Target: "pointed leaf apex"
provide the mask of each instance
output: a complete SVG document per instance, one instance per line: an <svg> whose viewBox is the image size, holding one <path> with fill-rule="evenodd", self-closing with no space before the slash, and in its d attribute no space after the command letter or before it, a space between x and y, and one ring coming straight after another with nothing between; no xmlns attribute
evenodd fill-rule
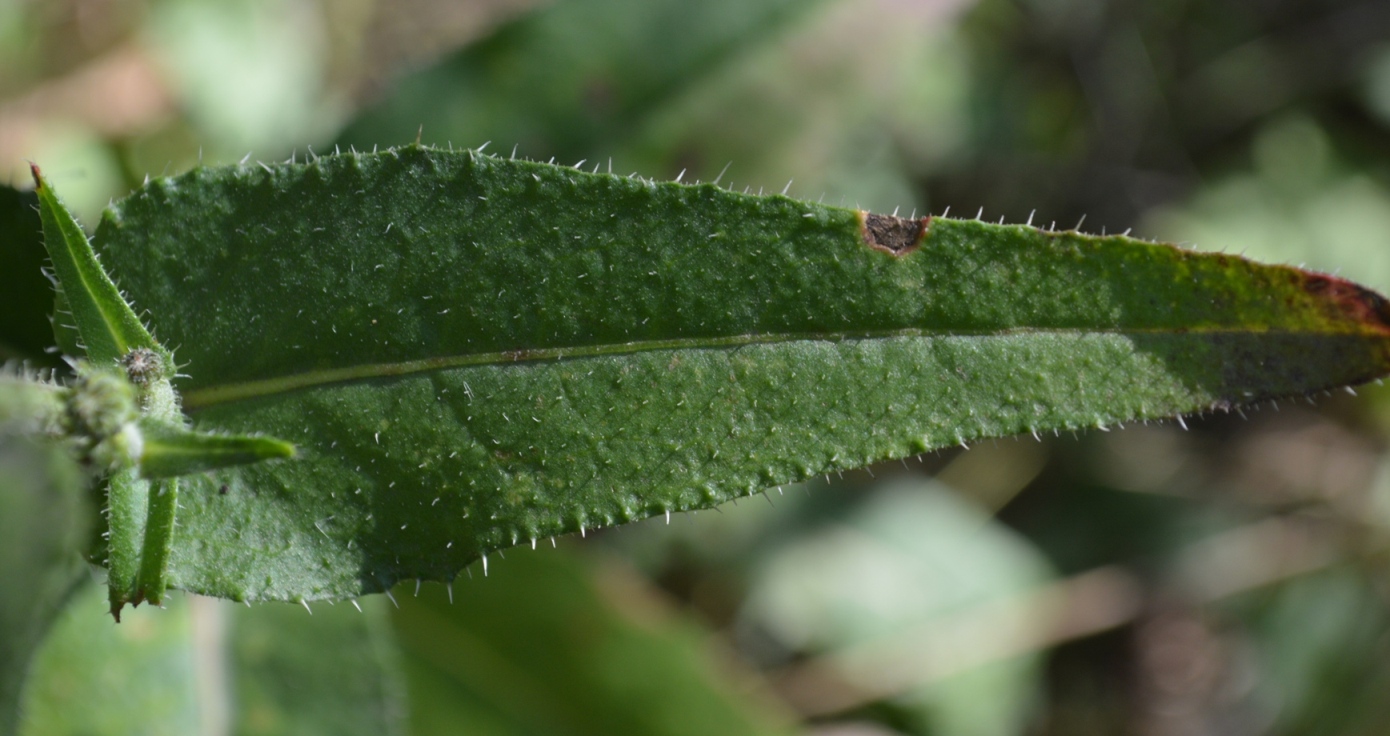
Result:
<svg viewBox="0 0 1390 736"><path fill-rule="evenodd" d="M30 163L36 184L45 245L66 306L70 310L89 359L100 365L112 364L134 349L145 348L163 352L102 267L85 233L48 184L36 164Z"/></svg>

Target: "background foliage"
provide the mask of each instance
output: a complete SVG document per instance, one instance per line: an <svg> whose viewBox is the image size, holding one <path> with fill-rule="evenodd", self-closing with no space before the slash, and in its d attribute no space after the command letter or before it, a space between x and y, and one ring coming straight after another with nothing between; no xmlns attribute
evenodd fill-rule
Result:
<svg viewBox="0 0 1390 736"><path fill-rule="evenodd" d="M391 732L600 733L779 732L957 734L1378 733L1390 710L1390 591L1384 563L1390 514L1390 405L1382 388L1226 416L1063 438L1002 440L851 474L709 512L623 527L535 552L519 548L467 580L362 601L363 616L346 606L242 608L187 596L113 629L96 593L80 592L56 626L26 690L27 733L124 733L153 723L171 733ZM563 162L612 160L616 171L726 181L874 209L968 213L1121 231L1333 270L1390 290L1390 8L1375 0L757 1L515 0L463 3L283 0L10 0L0 3L0 165L17 184L35 159L86 221L149 174L217 162L412 141L492 147ZM3 353L44 360L31 339ZM21 479L25 460L6 457L4 472Z"/></svg>

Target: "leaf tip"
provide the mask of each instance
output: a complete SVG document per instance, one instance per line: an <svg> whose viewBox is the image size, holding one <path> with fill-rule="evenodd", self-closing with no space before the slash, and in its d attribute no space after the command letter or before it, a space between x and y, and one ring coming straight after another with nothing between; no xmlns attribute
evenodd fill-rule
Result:
<svg viewBox="0 0 1390 736"><path fill-rule="evenodd" d="M298 456L298 449L294 444L275 438L261 437L259 451L264 459L291 459Z"/></svg>
<svg viewBox="0 0 1390 736"><path fill-rule="evenodd" d="M36 191L44 189L44 183L43 176L40 169L36 163L30 161L29 164L32 176L35 183Z"/></svg>
<svg viewBox="0 0 1390 736"><path fill-rule="evenodd" d="M1310 295L1325 299L1347 317L1358 324L1370 327L1381 332L1390 333L1390 301L1375 291L1345 279L1325 274L1304 272L1301 286Z"/></svg>
<svg viewBox="0 0 1390 736"><path fill-rule="evenodd" d="M296 445L277 438L261 436L239 436L202 432L153 420L141 420L140 425L143 435L143 443L139 459L141 474L147 478L169 478L234 466L252 464L265 461L297 457Z"/></svg>

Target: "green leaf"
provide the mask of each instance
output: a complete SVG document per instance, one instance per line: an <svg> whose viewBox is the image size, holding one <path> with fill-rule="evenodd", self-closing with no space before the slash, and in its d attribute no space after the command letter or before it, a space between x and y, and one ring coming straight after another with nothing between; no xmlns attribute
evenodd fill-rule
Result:
<svg viewBox="0 0 1390 736"><path fill-rule="evenodd" d="M517 734L641 734L652 736L687 734L767 734L788 732L789 714L749 693L756 680L716 656L709 633L669 615L642 587L618 571L582 564L579 558L546 548L540 552L516 551L491 578L460 582L448 592L434 585L415 596L402 595L394 620L410 685L412 731L417 734L482 733Z"/></svg>
<svg viewBox="0 0 1390 736"><path fill-rule="evenodd" d="M295 453L293 445L268 437L223 435L197 432L151 419L140 422L143 451L139 459L139 470L142 477L153 479L173 477L268 460L293 457Z"/></svg>
<svg viewBox="0 0 1390 736"><path fill-rule="evenodd" d="M102 591L94 584L81 592L58 620L36 661L25 691L21 734L28 736L237 733L251 735L322 733L345 734L400 734L404 724L402 675L391 654L393 640L384 601L363 602L364 615L348 606L320 607L312 617L299 607L272 605L249 609L224 602L181 596L171 597L165 610L147 608L131 611L118 627L102 614Z"/></svg>
<svg viewBox="0 0 1390 736"><path fill-rule="evenodd" d="M112 365L137 348L146 348L160 352L166 366L172 367L172 357L156 343L99 263L86 235L43 177L37 166L32 166L46 246L63 296L63 307L70 309L85 348L85 355L96 365Z"/></svg>
<svg viewBox="0 0 1390 736"><path fill-rule="evenodd" d="M45 257L36 194L0 185L0 294L4 295L4 306L0 318L0 363L10 359L24 359L34 365L51 368L61 366L61 359L47 351L55 341L49 315L53 314L53 288L42 272Z"/></svg>
<svg viewBox="0 0 1390 736"><path fill-rule="evenodd" d="M310 164L199 169L179 178L156 180L108 212L97 235L104 256L190 364L180 390L201 431L281 435L300 449L298 459L191 477L185 485L170 584L236 599L331 599L382 590L403 578L449 579L472 560L506 546L723 501L822 474L986 437L1098 426L1220 409L1370 380L1387 371L1387 306L1380 296L1337 278L1134 240L947 219L907 220L787 199L738 195L709 184L688 186L418 147L370 155L329 156Z"/></svg>
<svg viewBox="0 0 1390 736"><path fill-rule="evenodd" d="M61 287L57 287L53 295L53 311L50 320L54 339L61 355L65 356L76 357L87 354L81 342L76 325L68 323L72 320L72 310Z"/></svg>
<svg viewBox="0 0 1390 736"><path fill-rule="evenodd" d="M14 734L20 691L32 657L74 586L88 572L80 554L86 541L87 527L93 514L85 495L85 477L67 453L54 444L0 430L0 562L0 669L0 733ZM0 398L8 389L0 383Z"/></svg>

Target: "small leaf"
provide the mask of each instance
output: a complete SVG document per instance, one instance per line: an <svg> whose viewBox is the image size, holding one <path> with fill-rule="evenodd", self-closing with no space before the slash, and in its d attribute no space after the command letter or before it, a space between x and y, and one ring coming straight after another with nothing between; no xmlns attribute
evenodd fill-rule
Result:
<svg viewBox="0 0 1390 736"><path fill-rule="evenodd" d="M734 194L715 186L660 183L476 154L412 148L379 154L323 157L312 164L199 169L175 180L156 180L108 212L97 235L103 255L191 362L182 397L201 431L274 434L296 443L298 458L188 477L170 574L172 584L237 599L342 597L386 589L402 578L450 579L467 564L500 547L721 502L815 476L987 437L1100 426L1220 409L1371 380L1390 368L1390 310L1381 296L1335 277L1133 240L939 218L911 220L792 200Z"/></svg>
<svg viewBox="0 0 1390 736"><path fill-rule="evenodd" d="M57 197L36 166L31 166L36 188L46 247L63 294L64 307L70 309L89 359L98 365L111 365L138 347L156 350L169 357L151 336L99 263L84 232Z"/></svg>
<svg viewBox="0 0 1390 736"><path fill-rule="evenodd" d="M225 435L199 432L151 419L140 422L143 451L139 460L140 474L146 478L167 478L274 459L294 457L294 445L270 437Z"/></svg>

